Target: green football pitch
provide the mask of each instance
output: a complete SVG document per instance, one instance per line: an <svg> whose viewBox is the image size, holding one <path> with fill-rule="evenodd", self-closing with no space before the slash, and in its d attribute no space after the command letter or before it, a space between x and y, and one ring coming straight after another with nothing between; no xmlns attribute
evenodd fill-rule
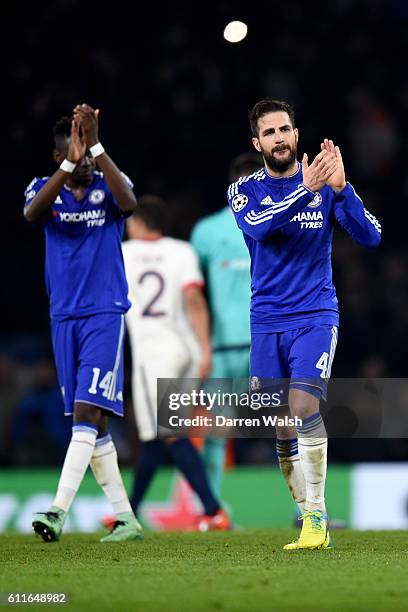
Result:
<svg viewBox="0 0 408 612"><path fill-rule="evenodd" d="M342 531L333 533L335 545L334 550L284 552L281 547L297 534L292 530L249 530L226 533L146 533L144 541L130 542L122 544L99 544L98 535L64 535L59 543L45 544L35 536L7 534L0 535L0 591L19 593L68 593L69 604L59 606L27 604L13 607L29 609L67 609L87 612L95 610L163 612L204 611L234 611L251 612L261 610L339 611L408 610L408 532L364 532Z"/></svg>

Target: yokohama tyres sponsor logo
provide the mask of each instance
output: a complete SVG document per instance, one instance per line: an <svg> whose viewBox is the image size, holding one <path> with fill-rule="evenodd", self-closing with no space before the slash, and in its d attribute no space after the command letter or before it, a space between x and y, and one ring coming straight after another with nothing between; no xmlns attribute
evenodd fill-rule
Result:
<svg viewBox="0 0 408 612"><path fill-rule="evenodd" d="M59 216L61 222L68 223L74 223L87 222L87 227L98 226L102 226L105 222L105 218L106 214L105 210L99 209L97 210L92 210L80 212L57 212L55 216Z"/></svg>
<svg viewBox="0 0 408 612"><path fill-rule="evenodd" d="M312 211L314 212L307 211L303 211L296 214L291 220L291 222L300 222L301 226L301 229L314 229L321 228L323 225L324 218L321 211Z"/></svg>

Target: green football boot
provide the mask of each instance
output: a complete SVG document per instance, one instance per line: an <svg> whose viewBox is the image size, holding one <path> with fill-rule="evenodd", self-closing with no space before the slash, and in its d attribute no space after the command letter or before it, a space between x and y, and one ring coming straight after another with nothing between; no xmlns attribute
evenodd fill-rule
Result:
<svg viewBox="0 0 408 612"><path fill-rule="evenodd" d="M64 523L66 514L64 511L54 507L53 507L47 512L39 512L34 514L32 524L34 532L40 536L46 543L58 541L60 537Z"/></svg>
<svg viewBox="0 0 408 612"><path fill-rule="evenodd" d="M117 515L118 520L115 521L109 534L101 538L100 542L104 543L109 542L121 542L139 539L143 539L143 530L133 513L121 513Z"/></svg>

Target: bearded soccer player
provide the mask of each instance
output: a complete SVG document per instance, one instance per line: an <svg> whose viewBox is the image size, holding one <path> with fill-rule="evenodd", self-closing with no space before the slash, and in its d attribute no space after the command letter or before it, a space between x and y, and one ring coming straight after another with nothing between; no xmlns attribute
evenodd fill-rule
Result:
<svg viewBox="0 0 408 612"><path fill-rule="evenodd" d="M361 199L346 180L340 149L329 139L321 143L321 150L309 166L306 153L301 164L297 161L298 132L292 107L286 102L267 99L256 103L249 115L254 147L263 157L265 165L263 169L230 185L228 192L228 200L250 252L252 289L251 306L251 350L250 363L251 387L259 391L268 379L289 379L288 404L292 417L298 417L302 423L298 428L279 427L276 431L280 467L293 497L302 512L302 529L298 540L285 546L287 550L329 548L331 544L328 528L324 494L327 463L327 435L319 410L320 399L325 399L336 346L339 320L338 302L332 280L331 249L335 222L339 223L360 246L375 247L381 242L381 227L376 218L366 210Z"/></svg>
<svg viewBox="0 0 408 612"><path fill-rule="evenodd" d="M46 281L50 302L51 330L57 372L63 395L66 415L73 415L72 437L67 452L55 498L49 511L34 514L33 529L46 542L58 540L67 514L89 464L97 481L111 503L117 519L110 533L101 542L132 540L142 538L142 530L132 511L118 467L116 449L107 428L108 416L123 416L123 361L124 315L130 306L121 247L124 218L134 211L136 204L130 181L123 175L105 151L98 137L98 111L85 104L75 106L73 118L62 118L54 128L55 145L54 160L60 165L52 177L36 178L27 187L24 213L26 220L43 226L46 240Z"/></svg>

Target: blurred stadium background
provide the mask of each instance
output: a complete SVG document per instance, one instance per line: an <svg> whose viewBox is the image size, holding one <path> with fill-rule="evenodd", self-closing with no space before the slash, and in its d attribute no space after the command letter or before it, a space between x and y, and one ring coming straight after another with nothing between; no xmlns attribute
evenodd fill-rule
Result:
<svg viewBox="0 0 408 612"><path fill-rule="evenodd" d="M149 191L165 196L172 209L172 235L187 239L196 220L226 204L227 171L230 159L251 147L246 111L259 99L268 95L293 102L301 135L300 152L315 153L322 137L332 137L342 148L347 174L370 210L383 223L383 244L373 253L355 246L344 232L336 234L334 249L334 274L341 305L340 339L332 375L339 377L405 377L407 370L408 304L408 260L404 212L408 196L407 153L408 82L406 76L408 4L402 0L331 0L307 3L297 0L264 5L224 1L206 5L178 1L160 7L146 2L125 8L120 1L107 12L102 5L80 0L57 0L28 5L23 12L18 4L8 4L2 21L12 34L6 47L3 39L2 216L0 248L2 252L0 371L0 529L30 530L31 512L40 507L38 495L52 494L70 435L70 423L64 419L49 344L48 308L43 279L43 235L24 222L22 214L23 191L32 178L52 172L52 125L82 100L100 108L100 138L123 170L134 180L136 196ZM356 528L404 528L408 526L408 438L393 439L335 440L330 443L329 509ZM291 517L290 502L277 472L273 440L241 440L231 444L223 498L233 507L235 519L245 526L286 526ZM165 469L153 485L145 520L152 525L164 503L177 514L185 501L185 491ZM84 483L72 514L72 529L92 530L103 509L91 479ZM112 429L123 466L132 466L139 449L130 403L124 423L114 422ZM221 33L229 20L238 18L248 24L248 36L239 44L226 43ZM244 498L255 500L248 508Z"/></svg>

